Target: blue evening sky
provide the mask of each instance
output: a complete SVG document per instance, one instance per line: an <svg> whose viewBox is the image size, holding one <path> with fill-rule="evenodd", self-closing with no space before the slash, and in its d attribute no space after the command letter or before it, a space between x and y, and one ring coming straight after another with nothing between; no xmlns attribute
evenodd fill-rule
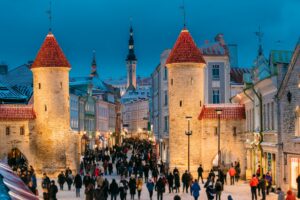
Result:
<svg viewBox="0 0 300 200"><path fill-rule="evenodd" d="M90 66L93 50L96 50L98 69L101 78L117 78L126 74L125 60L128 48L129 18L133 17L133 23L135 44L135 51L138 59L137 74L144 76L149 76L159 62L159 56L164 49L172 47L182 27L182 12L179 8L182 4L182 0L52 0L53 20L53 32L72 66L71 76L87 75L90 71ZM300 0L212 0L185 0L187 19L187 26L199 47L206 40L212 40L217 33L223 33L227 43L238 43L239 66L251 66L257 52L257 39L254 33L260 24L264 33L263 46L266 56L271 49L284 49L293 50L300 34ZM0 62L5 62L12 68L34 59L47 33L49 24L46 12L49 7L49 0L0 0Z"/></svg>

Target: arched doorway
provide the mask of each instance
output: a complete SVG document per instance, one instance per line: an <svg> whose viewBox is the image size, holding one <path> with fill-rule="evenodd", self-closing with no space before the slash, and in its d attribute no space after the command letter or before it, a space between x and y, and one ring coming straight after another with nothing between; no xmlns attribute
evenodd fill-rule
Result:
<svg viewBox="0 0 300 200"><path fill-rule="evenodd" d="M17 148L13 148L8 154L8 165L13 168L11 169L23 168L27 168L28 166L28 161L24 154Z"/></svg>
<svg viewBox="0 0 300 200"><path fill-rule="evenodd" d="M87 135L85 134L84 134L81 139L81 155L84 155L85 151L88 150L89 143L89 139Z"/></svg>

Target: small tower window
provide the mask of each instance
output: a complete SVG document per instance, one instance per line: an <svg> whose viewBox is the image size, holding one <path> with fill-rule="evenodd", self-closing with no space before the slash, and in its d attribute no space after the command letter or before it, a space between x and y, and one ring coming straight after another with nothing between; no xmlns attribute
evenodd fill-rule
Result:
<svg viewBox="0 0 300 200"><path fill-rule="evenodd" d="M180 107L182 107L182 101L179 102Z"/></svg>
<svg viewBox="0 0 300 200"><path fill-rule="evenodd" d="M202 105L202 101L200 101L200 108Z"/></svg>
<svg viewBox="0 0 300 200"><path fill-rule="evenodd" d="M218 127L214 127L214 134L217 135L218 135Z"/></svg>
<svg viewBox="0 0 300 200"><path fill-rule="evenodd" d="M10 127L8 125L5 130L7 136L10 135Z"/></svg>
<svg viewBox="0 0 300 200"><path fill-rule="evenodd" d="M25 133L25 131L24 126L21 126L20 129L20 135L24 135Z"/></svg>
<svg viewBox="0 0 300 200"><path fill-rule="evenodd" d="M191 85L193 85L194 79L193 81L193 77L191 77Z"/></svg>
<svg viewBox="0 0 300 200"><path fill-rule="evenodd" d="M237 136L237 128L235 127L233 127L233 136Z"/></svg>
<svg viewBox="0 0 300 200"><path fill-rule="evenodd" d="M171 85L173 85L173 79L171 79Z"/></svg>
<svg viewBox="0 0 300 200"><path fill-rule="evenodd" d="M41 89L41 83L38 83L38 88Z"/></svg>
<svg viewBox="0 0 300 200"><path fill-rule="evenodd" d="M60 89L62 89L62 82L60 82Z"/></svg>
<svg viewBox="0 0 300 200"><path fill-rule="evenodd" d="M47 105L44 106L45 111L47 111Z"/></svg>

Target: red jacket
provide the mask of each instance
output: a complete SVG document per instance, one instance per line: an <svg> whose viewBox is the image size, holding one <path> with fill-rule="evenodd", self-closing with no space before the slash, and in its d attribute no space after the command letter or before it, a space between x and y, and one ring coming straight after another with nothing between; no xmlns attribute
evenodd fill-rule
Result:
<svg viewBox="0 0 300 200"><path fill-rule="evenodd" d="M257 186L259 182L257 178L255 177L253 177L250 182L250 186L253 187L257 187Z"/></svg>
<svg viewBox="0 0 300 200"><path fill-rule="evenodd" d="M292 191L290 189L287 193L286 200L296 200L296 198Z"/></svg>
<svg viewBox="0 0 300 200"><path fill-rule="evenodd" d="M229 170L229 175L231 176L235 176L236 172L236 171L232 166Z"/></svg>

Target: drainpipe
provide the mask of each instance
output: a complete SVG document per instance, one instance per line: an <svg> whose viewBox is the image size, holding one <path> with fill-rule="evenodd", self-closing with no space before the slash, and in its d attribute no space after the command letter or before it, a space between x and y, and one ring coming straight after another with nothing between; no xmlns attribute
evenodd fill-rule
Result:
<svg viewBox="0 0 300 200"><path fill-rule="evenodd" d="M261 144L263 141L263 122L262 118L263 114L262 98L261 94L258 94L256 90L255 91L254 86L252 86L252 89L255 94L257 97L259 101L260 118L260 128L259 135L260 133L260 138L259 142L258 147L260 151L260 178L262 178L263 169L262 168L262 164L263 150Z"/></svg>

